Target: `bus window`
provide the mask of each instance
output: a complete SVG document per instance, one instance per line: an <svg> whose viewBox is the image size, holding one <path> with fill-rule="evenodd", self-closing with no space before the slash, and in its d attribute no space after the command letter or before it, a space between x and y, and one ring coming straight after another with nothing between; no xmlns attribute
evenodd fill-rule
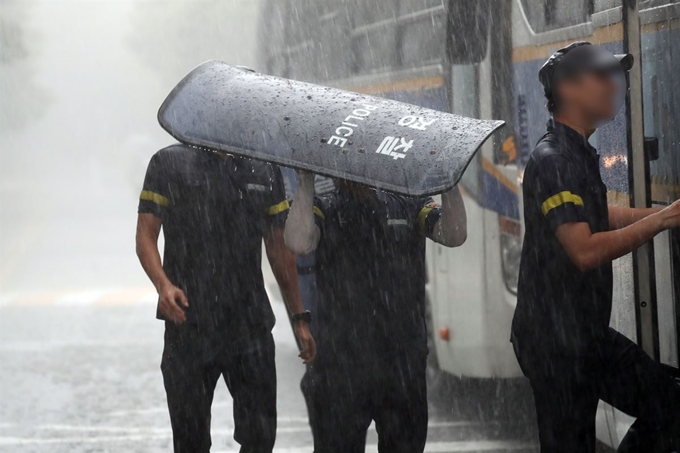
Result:
<svg viewBox="0 0 680 453"><path fill-rule="evenodd" d="M408 14L415 13L426 10L435 8L440 9L444 8L448 0L401 0L400 5L400 17Z"/></svg>
<svg viewBox="0 0 680 453"><path fill-rule="evenodd" d="M534 32L538 33L571 26L588 22L593 11L593 0L521 0L521 4L525 15L530 25Z"/></svg>
<svg viewBox="0 0 680 453"><path fill-rule="evenodd" d="M288 9L288 20L286 24L287 33L286 48L290 58L289 77L300 80L314 81L318 76L319 70L322 66L320 59L322 55L316 48L318 41L318 37L321 33L319 22L320 12L317 3L309 0L290 2Z"/></svg>
<svg viewBox="0 0 680 453"><path fill-rule="evenodd" d="M396 66L396 28L394 24L390 26L384 26L379 29L375 28L369 31L365 30L360 33L355 37L352 45L354 57L354 71L359 74L373 73L392 68Z"/></svg>
<svg viewBox="0 0 680 453"><path fill-rule="evenodd" d="M268 14L262 14L261 19L261 27L268 31L267 35L262 34L260 37L260 50L262 69L270 74L287 77L287 57L282 54L285 47L286 35L286 25L288 21L287 13L288 1L269 2L270 10Z"/></svg>
<svg viewBox="0 0 680 453"><path fill-rule="evenodd" d="M425 63L434 62L440 62L445 54L446 35L445 30L446 22L446 18L443 10L438 13L423 14L411 20L407 20L401 27L401 62L403 66L410 67Z"/></svg>
<svg viewBox="0 0 680 453"><path fill-rule="evenodd" d="M290 75L288 60L285 55L278 54L271 57L268 62L266 72L272 75L283 77L289 77Z"/></svg>
<svg viewBox="0 0 680 453"><path fill-rule="evenodd" d="M395 68L397 61L397 32L396 10L391 6L391 2L377 2L373 0L353 0L354 6L351 10L354 29L352 32L353 38L352 48L354 57L354 69L356 73L362 74L374 72L383 69Z"/></svg>
<svg viewBox="0 0 680 453"><path fill-rule="evenodd" d="M391 19L396 21L397 12L392 2L380 2L373 0L352 0L353 6L351 9L353 12L354 27L358 28L364 26Z"/></svg>
<svg viewBox="0 0 680 453"><path fill-rule="evenodd" d="M470 2L466 0L452 0L449 5L448 22L448 49L450 61L455 64L467 64L478 63L485 59L488 40L488 19L489 13L485 2Z"/></svg>
<svg viewBox="0 0 680 453"><path fill-rule="evenodd" d="M317 69L318 81L336 80L348 78L352 75L353 56L350 51L352 47L351 28L351 19L345 7L332 2L323 12L319 19L320 36L316 39L320 55L319 59L320 63Z"/></svg>

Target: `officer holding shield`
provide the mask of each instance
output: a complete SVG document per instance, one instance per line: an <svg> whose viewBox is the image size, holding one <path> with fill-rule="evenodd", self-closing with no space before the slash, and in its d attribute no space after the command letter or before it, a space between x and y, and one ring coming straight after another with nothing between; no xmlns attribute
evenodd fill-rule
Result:
<svg viewBox="0 0 680 453"><path fill-rule="evenodd" d="M616 115L617 80L625 81L624 73L633 63L631 55L614 55L602 48L586 42L577 42L557 51L542 67L539 74L552 116L547 131L532 153L524 174L523 184L526 230L521 264L517 306L512 327L512 341L519 362L533 389L542 452L595 452L595 414L600 399L638 419L618 451L671 452L680 449L680 387L637 345L610 327L613 282L612 261L639 247L663 230L680 227L680 201L665 208L636 209L608 206L606 188L601 178L599 156L588 140L598 127Z"/></svg>
<svg viewBox="0 0 680 453"><path fill-rule="evenodd" d="M308 173L302 173L285 230L286 245L297 254L315 253L318 296L316 318L318 350L317 359L303 380L303 391L308 401L316 453L351 453L364 451L367 429L373 420L377 425L380 452L422 452L426 443L428 415L425 378L427 351L425 316L425 237L452 248L462 245L466 238L466 218L464 205L457 187L444 194L441 207L430 198L411 198L375 190L355 183L340 182L338 190L321 197L314 197L314 177Z"/></svg>

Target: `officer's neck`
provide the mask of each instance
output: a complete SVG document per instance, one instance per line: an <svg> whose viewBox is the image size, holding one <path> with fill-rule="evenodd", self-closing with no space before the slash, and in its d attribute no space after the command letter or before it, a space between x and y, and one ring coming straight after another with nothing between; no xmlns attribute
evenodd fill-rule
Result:
<svg viewBox="0 0 680 453"><path fill-rule="evenodd" d="M567 126L574 130L584 137L587 140L594 133L596 128L590 124L590 122L583 120L581 115L576 115L572 114L568 111L563 112L559 112L554 115L554 120Z"/></svg>

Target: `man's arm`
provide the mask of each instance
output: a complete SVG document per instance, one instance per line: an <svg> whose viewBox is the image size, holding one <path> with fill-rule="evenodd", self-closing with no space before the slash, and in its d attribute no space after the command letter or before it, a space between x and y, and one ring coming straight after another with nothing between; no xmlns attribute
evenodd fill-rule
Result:
<svg viewBox="0 0 680 453"><path fill-rule="evenodd" d="M620 229L628 226L662 210L663 208L659 207L651 208L633 208L614 206L610 205L608 208L610 225L611 229L614 230Z"/></svg>
<svg viewBox="0 0 680 453"><path fill-rule="evenodd" d="M187 299L182 290L172 284L163 270L157 243L162 223L161 218L149 213L139 213L138 217L136 237L136 249L137 255L143 268L159 294L159 309L164 316L178 324L185 322L186 318L184 311L189 305Z"/></svg>
<svg viewBox="0 0 680 453"><path fill-rule="evenodd" d="M467 222L465 206L458 186L457 186L442 194L442 199L441 216L435 225L433 232L430 237L434 241L447 247L458 247L464 244L467 238Z"/></svg>
<svg viewBox="0 0 680 453"><path fill-rule="evenodd" d="M265 234L264 238L266 253L289 313L294 314L302 313L304 310L298 284L296 265L294 256L285 245L283 228L279 227L270 228ZM316 353L316 345L305 321L295 321L294 327L295 333L302 347L300 355L306 365L314 360Z"/></svg>
<svg viewBox="0 0 680 453"><path fill-rule="evenodd" d="M320 239L320 231L314 220L314 175L311 173L299 171L298 176L299 183L286 222L284 237L285 237L285 243L292 252L298 255L305 255L315 251Z"/></svg>
<svg viewBox="0 0 680 453"><path fill-rule="evenodd" d="M649 241L657 234L667 229L680 227L680 200L667 207L647 216L630 225L617 230L592 234L588 223L582 222L565 223L557 227L556 232L557 238L575 266L582 271L588 271L627 254Z"/></svg>

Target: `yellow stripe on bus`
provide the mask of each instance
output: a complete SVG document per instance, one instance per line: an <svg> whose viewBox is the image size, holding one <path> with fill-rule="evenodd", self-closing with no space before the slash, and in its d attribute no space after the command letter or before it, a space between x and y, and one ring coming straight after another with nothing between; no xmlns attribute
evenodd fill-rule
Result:
<svg viewBox="0 0 680 453"><path fill-rule="evenodd" d="M651 191L651 197L652 203L671 203L679 199L680 199L680 185L667 184L654 182L655 176L652 176ZM609 190L607 193L608 204L616 206L626 207L630 207L630 195L619 191Z"/></svg>
<svg viewBox="0 0 680 453"><path fill-rule="evenodd" d="M516 195L520 194L519 193L519 188L517 184L516 184L502 173L491 161L483 157L482 160L482 168L492 176L497 179L500 183L511 191Z"/></svg>
<svg viewBox="0 0 680 453"><path fill-rule="evenodd" d="M672 202L680 199L680 185L665 184L652 182L651 187L651 195L652 201L661 202Z"/></svg>
<svg viewBox="0 0 680 453"><path fill-rule="evenodd" d="M680 18L675 18L677 19L672 19L668 21L664 21L646 24L642 26L642 33L646 33L659 31L676 29L680 29Z"/></svg>
<svg viewBox="0 0 680 453"><path fill-rule="evenodd" d="M364 94L379 94L392 92L411 91L422 89L439 87L443 85L443 77L440 75L434 75L432 76L422 77L413 79L397 81L391 81L366 85L364 86L350 86L346 88L349 90Z"/></svg>
<svg viewBox="0 0 680 453"><path fill-rule="evenodd" d="M591 36L585 36L578 38L574 38L536 46L526 46L518 47L513 49L513 61L514 63L548 58L555 50L566 46L574 41L583 40L587 40L596 44L604 44L623 40L623 26L620 22L609 26L596 29Z"/></svg>
<svg viewBox="0 0 680 453"><path fill-rule="evenodd" d="M573 38L535 46L526 46L518 47L513 49L513 63L521 62L547 58L557 49L579 40L587 40L596 44L604 44L623 40L623 23L617 23L608 26L595 29L592 35L578 38ZM642 34L663 30L680 29L680 19L673 19L671 20L647 24L642 26Z"/></svg>

